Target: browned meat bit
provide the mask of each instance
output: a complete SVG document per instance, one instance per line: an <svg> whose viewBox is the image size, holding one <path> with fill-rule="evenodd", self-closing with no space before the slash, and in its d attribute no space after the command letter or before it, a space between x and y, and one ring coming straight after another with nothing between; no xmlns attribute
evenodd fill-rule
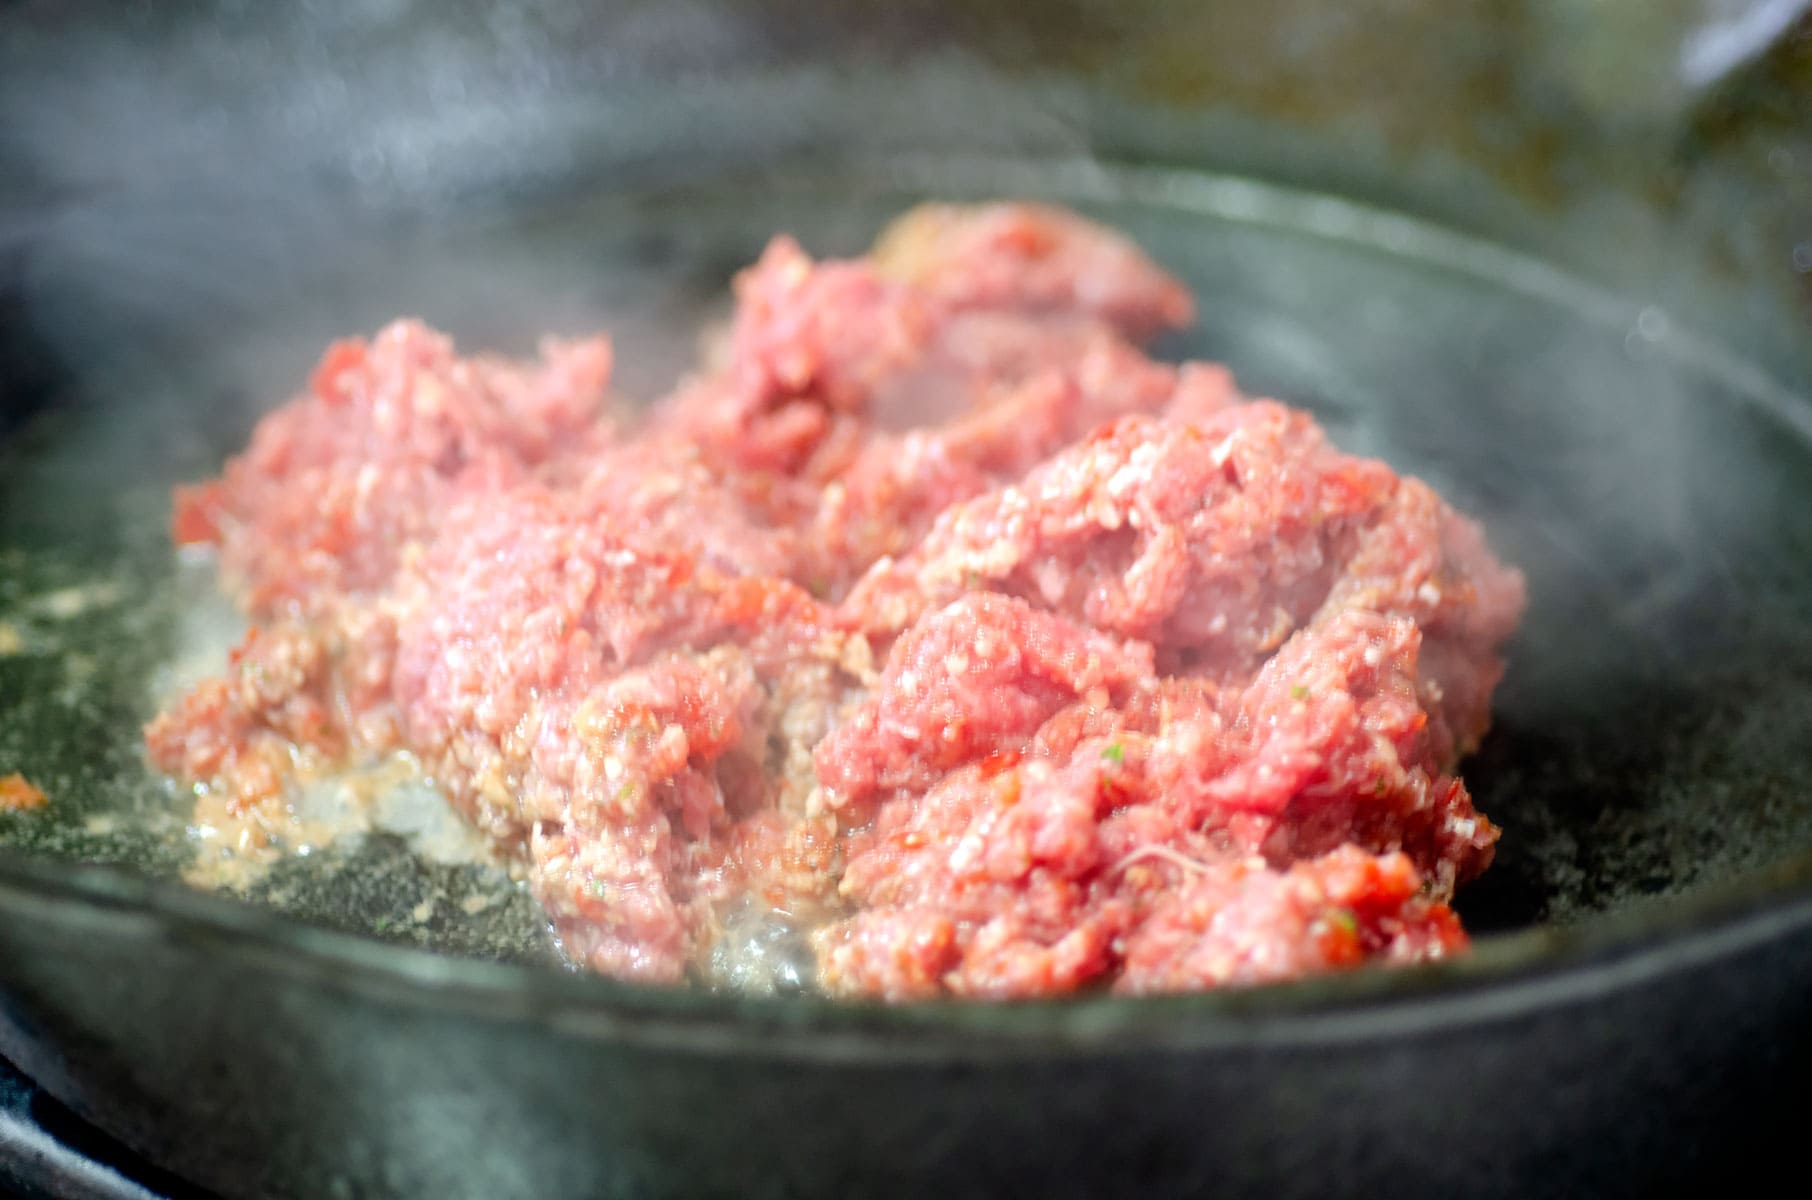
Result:
<svg viewBox="0 0 1812 1200"><path fill-rule="evenodd" d="M42 808L49 802L44 792L32 784L20 773L15 772L0 777L0 811L24 812Z"/></svg>

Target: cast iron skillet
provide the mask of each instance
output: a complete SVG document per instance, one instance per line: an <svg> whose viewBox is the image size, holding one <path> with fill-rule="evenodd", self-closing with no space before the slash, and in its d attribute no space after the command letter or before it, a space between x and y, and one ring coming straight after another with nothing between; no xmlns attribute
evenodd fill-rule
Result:
<svg viewBox="0 0 1812 1200"><path fill-rule="evenodd" d="M47 812L0 820L0 1052L133 1152L218 1196L1395 1194L1410 1195L1645 1194L1795 1153L1812 1047L1812 372L1792 295L1748 256L1766 242L1790 286L1792 256L1743 157L1664 137L1647 145L1669 188L1631 185L1589 130L1547 155L1559 178L1594 163L1596 191L1541 203L1529 177L1488 187L1476 161L1428 159L1452 108L1480 104L1457 32L1454 67L1403 58L1431 116L1421 158L1314 125L1314 107L1370 33L1327 43L1286 103L1230 89L1111 99L1094 46L1110 33L1159 68L1175 30L1148 41L1064 7L1074 51L988 26L925 34L934 4L853 31L815 10L629 6L608 16L373 5L341 19L168 11L126 28L26 5L3 27L0 130L0 377L9 424L0 473L0 773L21 769L54 797ZM821 252L849 251L915 198L1006 194L1061 199L1122 225L1198 291L1202 319L1164 352L1225 359L1248 388L1312 406L1341 443L1421 474L1485 523L1500 554L1528 570L1533 597L1490 740L1466 771L1482 807L1506 828L1498 866L1460 900L1479 945L1463 962L1246 992L1149 1000L880 1007L633 989L552 969L537 913L497 870L437 850L407 815L255 882L250 905L173 884L192 854L183 799L143 770L134 735L177 662L211 636L205 592L162 543L168 484L211 472L330 337L414 311L476 345L520 351L539 330L614 329L628 387L649 395L670 377L730 272L782 228ZM1545 119L1512 110L1521 79L1505 67L1482 109L1507 147ZM1183 40L1207 58L1289 60L1272 41ZM1505 20L1541 79L1540 38L1504 5ZM1317 6L1290 4L1276 20L1287 39Z"/></svg>

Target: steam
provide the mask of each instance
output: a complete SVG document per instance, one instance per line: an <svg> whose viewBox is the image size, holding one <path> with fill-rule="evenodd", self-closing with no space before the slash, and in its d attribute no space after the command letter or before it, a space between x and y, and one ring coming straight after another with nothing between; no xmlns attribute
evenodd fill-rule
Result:
<svg viewBox="0 0 1812 1200"><path fill-rule="evenodd" d="M794 66L827 31L760 29L724 5L537 6L399 0L318 13L301 6L256 6L209 23L149 10L117 23L13 22L0 52L0 250L22 254L25 317L101 404L138 415L102 432L101 457L170 460L186 473L238 444L256 416L297 389L324 344L414 314L454 334L465 352L531 353L538 335L610 331L617 341L620 383L641 399L665 388L695 353L694 336L733 270L759 250L759 238L786 227L819 250L853 250L868 233L835 216L693 238L662 219L664 190L726 175L760 189L778 162L805 150L877 157L958 144L985 154L1085 155L1076 114L1048 94L1003 85L962 54L931 55L882 94L857 89L837 65ZM586 220L596 229L589 242L571 231Z"/></svg>

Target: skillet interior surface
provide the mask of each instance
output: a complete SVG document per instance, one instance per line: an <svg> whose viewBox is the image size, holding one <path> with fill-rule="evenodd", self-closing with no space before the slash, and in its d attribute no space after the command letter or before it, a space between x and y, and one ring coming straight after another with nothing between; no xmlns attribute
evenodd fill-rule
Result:
<svg viewBox="0 0 1812 1200"><path fill-rule="evenodd" d="M153 325L125 325L97 298L52 283L33 293L11 350L57 404L9 438L0 491L0 771L20 770L53 797L44 813L0 815L0 848L175 876L217 850L188 826L188 802L142 766L135 730L178 680L218 665L237 630L205 567L178 563L162 537L170 484L206 475L241 444L257 414L293 391L326 341L410 312L452 330L466 347L524 351L541 331L612 330L627 392L652 397L689 360L696 330L720 308L727 279L774 231L792 231L817 253L855 252L891 214L926 196L1033 195L1072 203L1128 230L1197 292L1201 318L1160 352L1228 361L1245 389L1309 406L1340 444L1420 475L1484 523L1499 553L1529 572L1532 600L1497 707L1497 727L1465 772L1483 810L1505 827L1496 866L1459 898L1468 926L1482 935L1568 922L1789 860L1812 846L1812 572L1812 409L1759 371L1651 307L1594 288L1553 265L1382 210L1230 176L1086 163L898 159L842 171L811 165L686 185L584 195L420 232L366 231L315 263L301 285L260 297L234 291L230 317L208 277L173 288ZM535 906L439 818L435 798L410 796L358 822L359 832L251 878L247 895L312 923L482 957L548 963L552 953Z"/></svg>

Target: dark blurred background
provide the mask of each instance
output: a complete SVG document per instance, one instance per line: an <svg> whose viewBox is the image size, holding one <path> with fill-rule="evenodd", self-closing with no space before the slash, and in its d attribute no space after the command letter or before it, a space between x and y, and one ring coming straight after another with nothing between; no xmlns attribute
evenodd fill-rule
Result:
<svg viewBox="0 0 1812 1200"><path fill-rule="evenodd" d="M1656 302L1805 383L1804 320L1812 311L1812 34L1805 0L1346 0L1238 4L1153 0L903 0L897 3L501 3L494 0L371 0L345 4L173 3L126 5L18 0L0 7L0 308L10 402L44 373L20 321L56 324L85 272L107 272L107 295L148 337L198 304L226 319L258 298L306 279L329 251L379 224L435 223L541 192L649 181L858 149L881 158L920 150L1209 166L1364 199L1505 239Z"/></svg>

